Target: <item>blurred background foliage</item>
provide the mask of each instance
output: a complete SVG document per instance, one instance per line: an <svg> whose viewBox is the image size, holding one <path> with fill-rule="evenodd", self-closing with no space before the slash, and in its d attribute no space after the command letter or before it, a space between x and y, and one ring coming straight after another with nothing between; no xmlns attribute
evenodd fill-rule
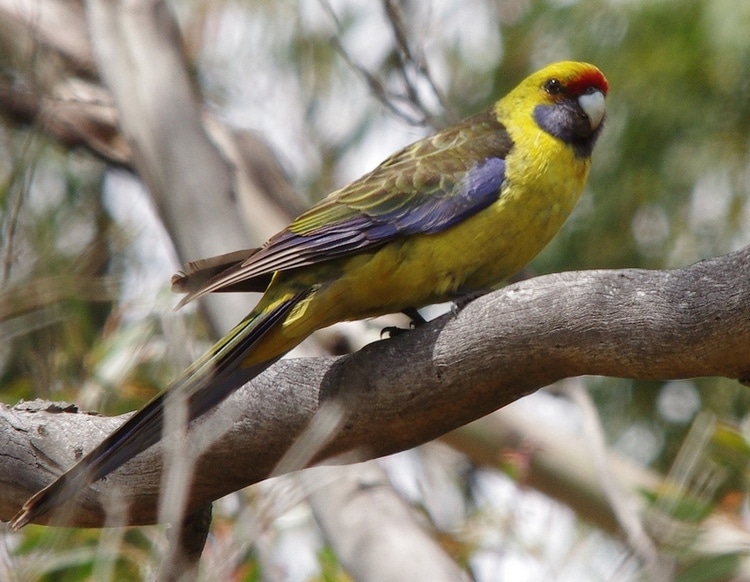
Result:
<svg viewBox="0 0 750 582"><path fill-rule="evenodd" d="M185 47L206 105L234 125L259 131L273 146L297 189L313 201L371 168L397 148L454 119L488 106L529 72L549 62L567 58L595 62L609 78L608 118L585 195L564 230L532 264L532 273L595 268L674 268L750 244L750 3L727 0L486 0L405 1L398 3L411 50L429 70L406 66L379 1L184 0L171 2L183 28ZM63 148L34 127L20 127L7 118L0 125L0 393L4 403L36 397L73 400L110 412L132 409L159 389L176 368L165 361L163 315L173 303L165 289L174 265L169 244L150 244L164 239L142 195L122 187L116 173L87 153ZM663 474L669 470L697 413L708 411L739 435L749 426L750 392L738 383L720 378L659 382L593 378L587 381L611 446ZM722 497L746 489L746 454L723 462L731 468L721 490ZM35 76L34 63L19 63L0 53L3 75ZM554 570L560 558L536 554L533 559ZM332 568L329 554L322 553L317 576ZM724 450L745 452L736 442ZM191 329L201 330L189 310Z"/></svg>

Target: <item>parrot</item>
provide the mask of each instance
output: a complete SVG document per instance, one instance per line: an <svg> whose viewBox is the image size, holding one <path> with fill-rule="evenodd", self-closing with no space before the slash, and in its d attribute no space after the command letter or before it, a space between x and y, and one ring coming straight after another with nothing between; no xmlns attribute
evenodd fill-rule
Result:
<svg viewBox="0 0 750 582"><path fill-rule="evenodd" d="M354 182L329 194L257 249L236 252L188 264L186 269L173 277L173 290L186 293L180 305L213 292L249 291L263 293L255 308L176 380L48 486L29 498L10 524L15 530L43 515L161 440L164 429L165 404L175 393L185 399L188 422L204 414L286 354L316 330L341 321L360 320L398 311L413 315L421 307L487 291L521 270L557 233L581 196L590 171L592 151L603 127L609 83L597 66L581 62L555 62L531 74L490 108L409 145Z"/></svg>

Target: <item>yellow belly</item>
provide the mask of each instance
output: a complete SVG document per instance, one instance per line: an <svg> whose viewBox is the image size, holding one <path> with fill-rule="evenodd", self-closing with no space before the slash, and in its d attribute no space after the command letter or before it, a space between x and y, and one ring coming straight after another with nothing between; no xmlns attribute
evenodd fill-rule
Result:
<svg viewBox="0 0 750 582"><path fill-rule="evenodd" d="M555 155L535 155L551 144L541 144L539 149L526 147L527 157L519 160L507 159L506 185L497 202L473 216L450 228L435 234L410 236L390 243L372 253L365 253L291 272L277 274L262 301L271 301L302 289L314 288L313 292L293 310L282 325L269 333L268 341L251 358L259 360L286 351L315 330L339 321L361 319L452 299L461 294L497 285L527 264L549 241L563 224L579 198L588 173L589 160L576 159L573 153L553 142L551 147L561 148ZM555 168L546 166L550 158L556 160Z"/></svg>
<svg viewBox="0 0 750 582"><path fill-rule="evenodd" d="M343 269L346 275L331 285L325 293L341 306L334 311L345 310L354 319L452 299L461 294L485 289L498 284L518 271L540 252L561 227L579 198L586 175L585 168L583 174L567 181L556 181L543 190L537 188L532 192L512 187L501 195L500 199L490 207L457 225L438 234L413 236L386 246L372 255L356 256L348 260Z"/></svg>

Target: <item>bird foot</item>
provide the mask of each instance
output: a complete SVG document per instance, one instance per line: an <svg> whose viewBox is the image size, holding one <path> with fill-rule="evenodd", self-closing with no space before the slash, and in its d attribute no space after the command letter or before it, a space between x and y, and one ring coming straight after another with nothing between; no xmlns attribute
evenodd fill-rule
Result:
<svg viewBox="0 0 750 582"><path fill-rule="evenodd" d="M422 316L416 308L408 308L402 311L402 313L411 319L410 326L408 329L395 326L390 326L384 327L381 331L381 340L386 334L390 338L392 338L407 332L420 326L425 324L426 320Z"/></svg>

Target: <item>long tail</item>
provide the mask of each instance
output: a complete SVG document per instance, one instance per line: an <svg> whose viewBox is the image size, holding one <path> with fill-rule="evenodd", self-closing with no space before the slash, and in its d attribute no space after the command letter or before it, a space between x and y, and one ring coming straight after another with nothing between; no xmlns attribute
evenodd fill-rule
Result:
<svg viewBox="0 0 750 582"><path fill-rule="evenodd" d="M153 399L54 482L28 499L20 511L11 521L11 528L18 529L69 499L83 488L107 475L160 440L163 431L165 404L174 397L186 399L189 420L195 419L219 404L232 393L278 360L281 355L250 366L242 365L250 352L271 329L282 321L308 292L301 292L284 299L270 308L257 309L231 331L194 364L171 386Z"/></svg>

